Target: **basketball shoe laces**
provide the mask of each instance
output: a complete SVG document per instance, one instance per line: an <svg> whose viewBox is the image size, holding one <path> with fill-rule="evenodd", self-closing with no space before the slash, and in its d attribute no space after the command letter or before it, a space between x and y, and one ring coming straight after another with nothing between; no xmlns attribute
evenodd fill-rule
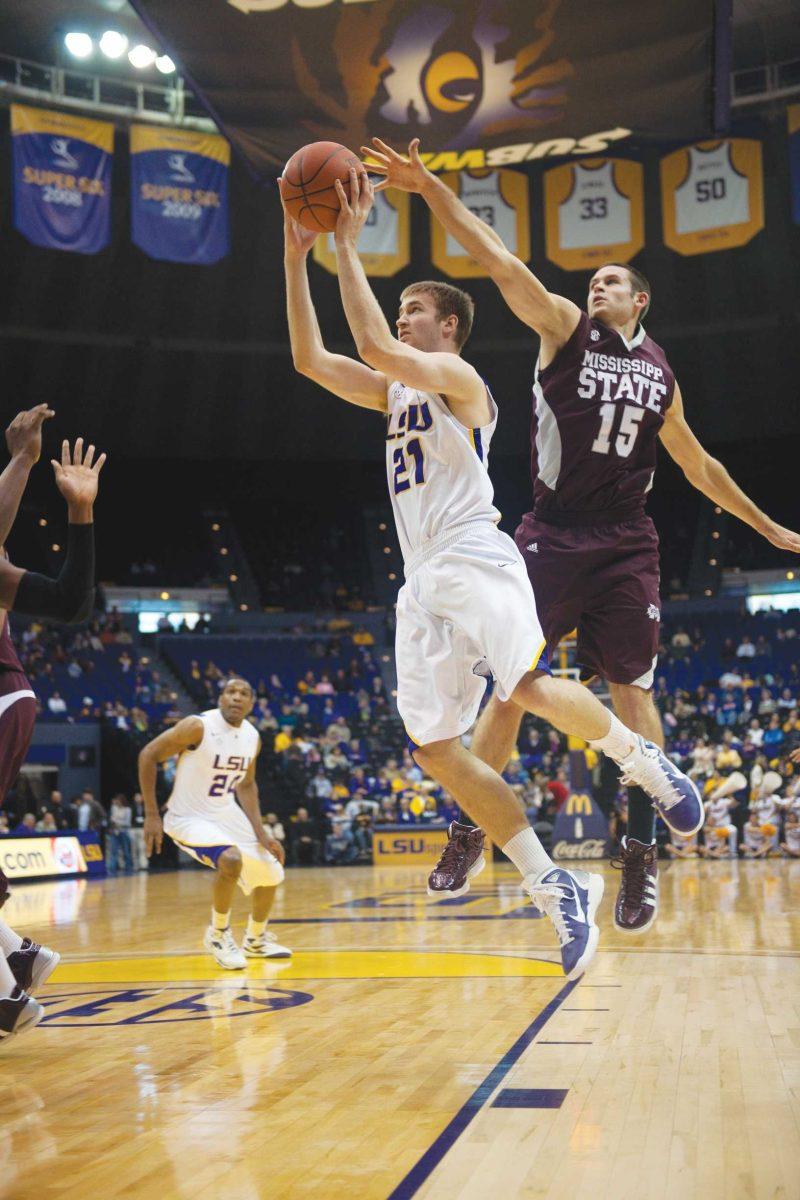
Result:
<svg viewBox="0 0 800 1200"><path fill-rule="evenodd" d="M239 949L233 936L230 926L223 930L215 930L215 935L221 943L224 950L230 952L235 952Z"/></svg>
<svg viewBox="0 0 800 1200"><path fill-rule="evenodd" d="M573 935L567 925L566 915L562 910L562 904L574 890L568 884L549 883L532 888L529 893L532 902L540 911L545 913L552 921L556 929L561 945L566 945L573 940Z"/></svg>
<svg viewBox="0 0 800 1200"><path fill-rule="evenodd" d="M455 870L459 865L459 860L468 853L468 834L463 831L457 831L449 840L442 853L436 868L437 871L447 869Z"/></svg>
<svg viewBox="0 0 800 1200"><path fill-rule="evenodd" d="M675 782L665 770L660 761L660 753L657 748L649 749L645 747L640 752L640 760L637 766L637 774L633 775L633 767L629 768L621 774L620 781L624 786L640 786L652 796L656 797L664 808L669 810L684 799Z"/></svg>
<svg viewBox="0 0 800 1200"><path fill-rule="evenodd" d="M623 902L639 907L643 904L645 888L647 881L647 867L651 866L655 860L655 847L650 847L640 853L622 847L619 855L611 858L610 865L614 868L622 870L623 874L621 884Z"/></svg>

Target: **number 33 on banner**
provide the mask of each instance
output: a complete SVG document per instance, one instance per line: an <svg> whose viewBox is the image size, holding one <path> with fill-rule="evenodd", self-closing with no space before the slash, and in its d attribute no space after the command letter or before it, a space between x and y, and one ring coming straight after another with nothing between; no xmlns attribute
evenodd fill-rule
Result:
<svg viewBox="0 0 800 1200"><path fill-rule="evenodd" d="M594 158L563 165L546 171L544 179L546 256L564 270L590 270L607 261L627 262L644 247L643 167L631 160Z"/></svg>

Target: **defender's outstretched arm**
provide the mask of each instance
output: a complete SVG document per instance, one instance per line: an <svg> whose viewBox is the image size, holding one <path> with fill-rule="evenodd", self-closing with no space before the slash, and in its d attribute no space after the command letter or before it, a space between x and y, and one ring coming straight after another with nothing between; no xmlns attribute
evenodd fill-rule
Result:
<svg viewBox="0 0 800 1200"><path fill-rule="evenodd" d="M685 418L681 392L676 382L673 401L668 410L660 433L661 440L670 455L679 465L690 483L715 503L750 526L778 548L800 554L800 535L774 522L741 490L720 462L707 453L690 428Z"/></svg>
<svg viewBox="0 0 800 1200"><path fill-rule="evenodd" d="M567 341L576 327L580 316L580 309L566 298L550 293L528 267L506 249L499 236L465 206L445 184L425 167L419 156L419 138L409 143L407 160L378 138L373 138L373 147L362 147L362 152L371 158L368 169L384 177L377 190L392 187L420 194L443 226L461 245L468 254L486 269L514 313L526 324L557 347Z"/></svg>

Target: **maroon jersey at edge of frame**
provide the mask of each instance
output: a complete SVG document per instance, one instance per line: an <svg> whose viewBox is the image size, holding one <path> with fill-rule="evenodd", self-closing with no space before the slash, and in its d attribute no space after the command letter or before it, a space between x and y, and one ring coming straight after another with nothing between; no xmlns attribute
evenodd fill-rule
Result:
<svg viewBox="0 0 800 1200"><path fill-rule="evenodd" d="M28 688L29 684L25 676L23 667L19 659L12 641L10 631L10 624L7 613L0 608L0 693L4 693L15 688ZM22 682L14 681L14 688L4 687L2 677L6 675L18 675L24 677Z"/></svg>
<svg viewBox="0 0 800 1200"><path fill-rule="evenodd" d="M531 469L536 517L566 525L621 521L642 512L656 464L656 440L673 397L675 380L663 351L639 325L632 341L582 312L576 330L547 367L537 372L533 390Z"/></svg>

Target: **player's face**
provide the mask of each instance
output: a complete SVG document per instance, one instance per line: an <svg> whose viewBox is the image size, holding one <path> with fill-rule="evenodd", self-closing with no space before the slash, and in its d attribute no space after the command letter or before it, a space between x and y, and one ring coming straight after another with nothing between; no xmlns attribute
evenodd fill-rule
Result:
<svg viewBox="0 0 800 1200"><path fill-rule="evenodd" d="M630 277L625 269L611 266L606 266L598 270L590 281L587 306L588 315L610 325L623 325L633 319L637 312Z"/></svg>
<svg viewBox="0 0 800 1200"><path fill-rule="evenodd" d="M442 330L444 323L438 315L433 298L425 292L410 294L401 302L396 324L398 340L418 350L431 352L441 350L443 341Z"/></svg>
<svg viewBox="0 0 800 1200"><path fill-rule="evenodd" d="M228 682L220 695L219 707L225 720L230 724L238 725L252 712L255 697L250 686L246 681L234 679Z"/></svg>

